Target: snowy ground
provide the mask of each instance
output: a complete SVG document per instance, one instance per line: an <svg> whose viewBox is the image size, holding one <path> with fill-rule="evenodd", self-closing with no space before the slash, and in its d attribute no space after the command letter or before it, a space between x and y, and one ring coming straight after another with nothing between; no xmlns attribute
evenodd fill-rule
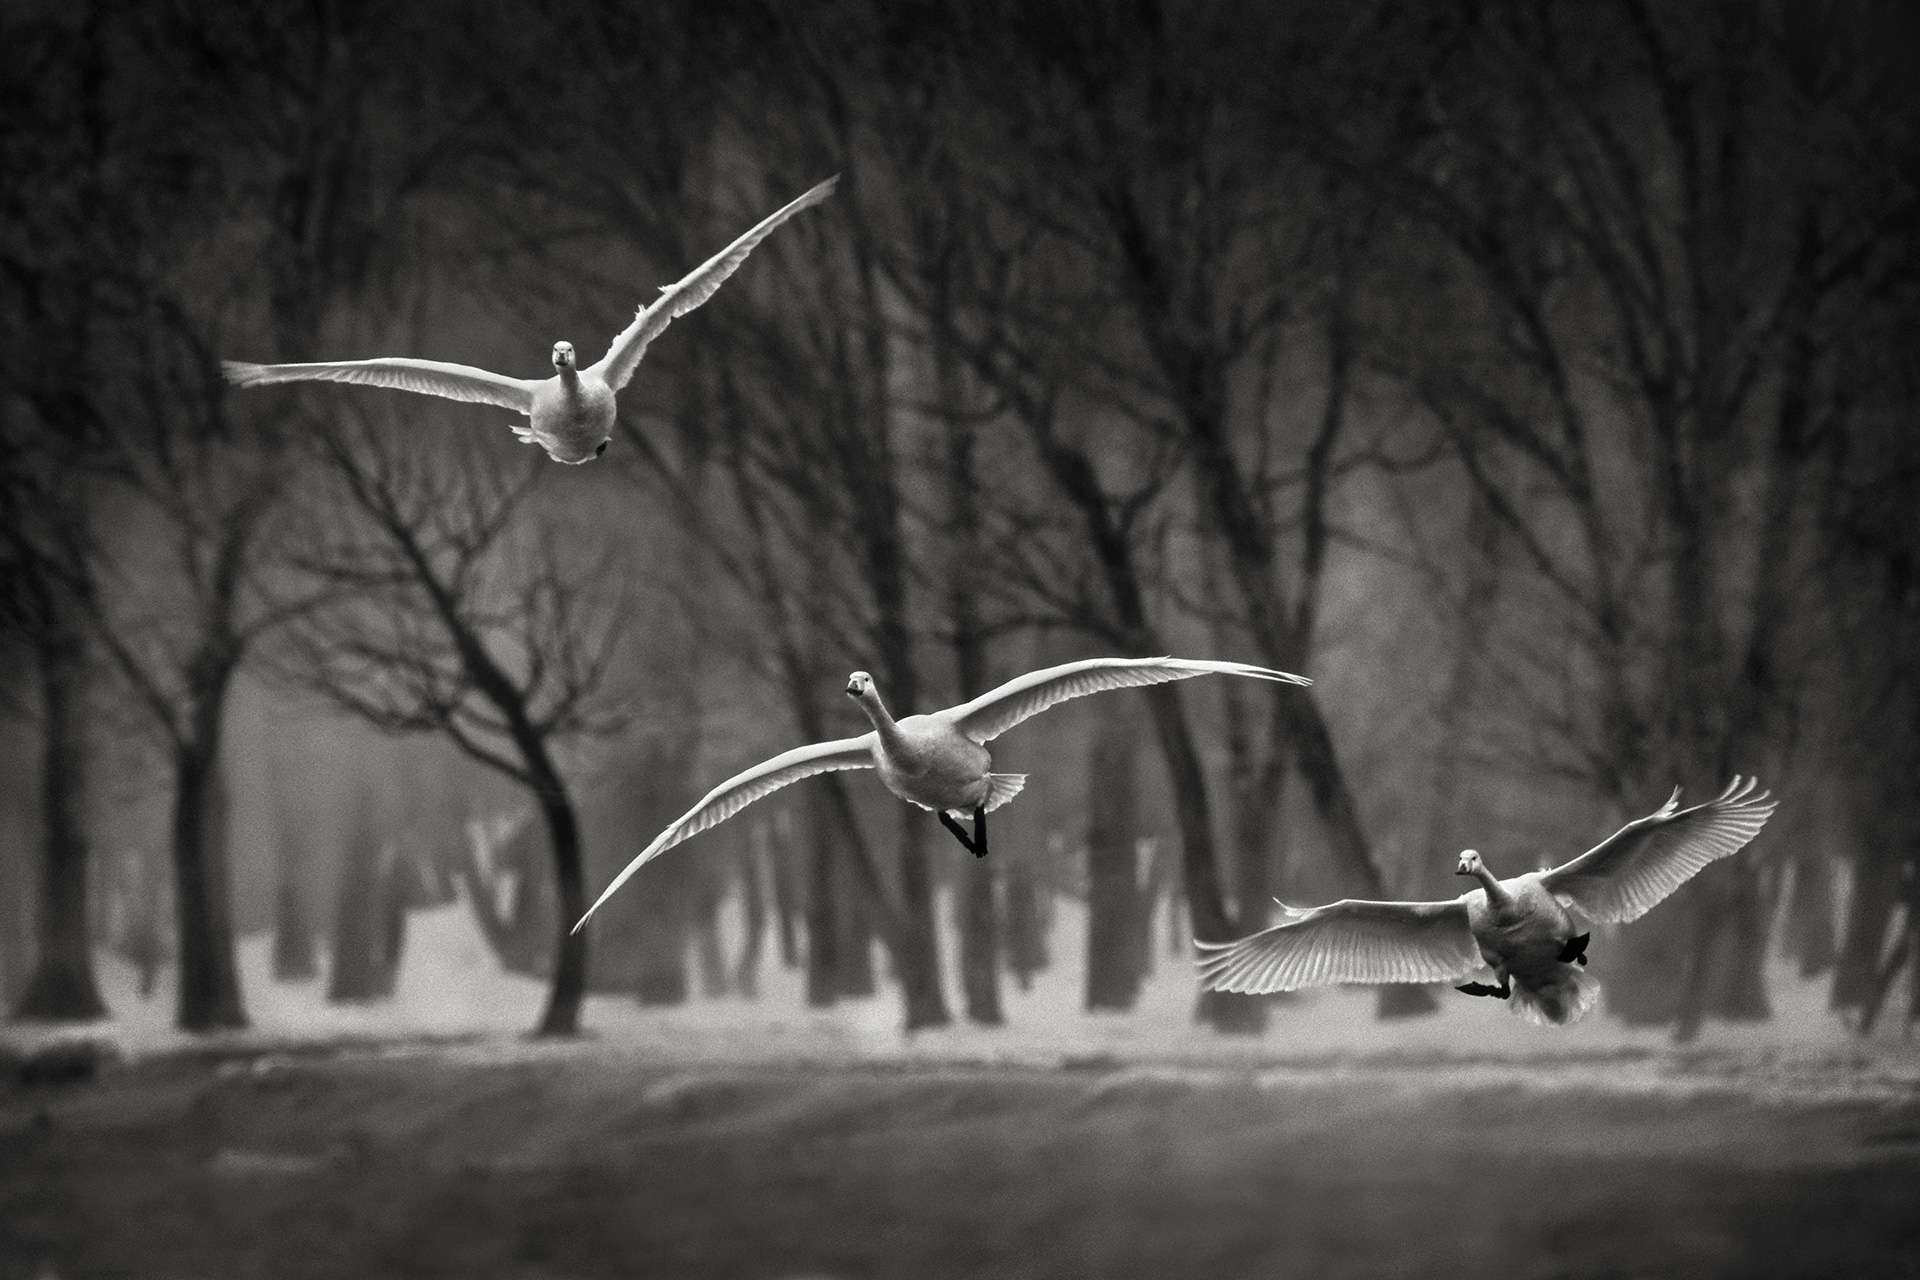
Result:
<svg viewBox="0 0 1920 1280"><path fill-rule="evenodd" d="M543 988L500 973L460 907L417 915L397 997L365 1008L326 1006L320 984L286 988L267 982L264 938L241 948L254 1030L200 1041L170 1030L171 992L140 1002L124 965L101 962L114 1020L80 1032L13 1027L0 1034L0 1057L79 1036L112 1041L120 1056L85 1085L0 1084L0 1278L314 1276L1035 1277L1571 1275L1920 1275L1920 1049L1893 1036L1860 1045L1822 1012L1820 988L1776 983L1780 1020L1762 1028L1714 1027L1686 1051L1598 1017L1564 1032L1531 1028L1488 1000L1448 999L1436 1017L1381 1025L1365 992L1328 992L1278 1008L1264 1038L1222 1038L1192 1026L1186 966L1164 960L1134 1015L1082 1016L1073 918L1055 936L1059 967L1030 993L1009 992L1009 1027L902 1035L891 995L815 1013L800 1006L797 976L766 967L761 999L708 1001L666 1011L595 998L581 1041L529 1043Z"/></svg>
<svg viewBox="0 0 1920 1280"><path fill-rule="evenodd" d="M1191 969L1162 955L1135 1011L1115 1016L1081 1013L1081 923L1074 904L1065 903L1053 934L1055 964L1025 993L1006 983L1007 1026L988 1029L965 1024L906 1036L893 992L819 1011L804 1007L800 973L781 970L771 953L762 968L759 999L696 1000L678 1008L648 1009L622 998L592 997L585 1012L586 1040L569 1045L535 1045L523 1041L543 1007L544 984L502 972L461 905L415 913L395 998L363 1005L328 1005L323 982L280 985L269 980L269 938L243 939L240 956L250 1031L196 1038L174 1030L170 972L150 1000L138 999L130 966L103 954L98 967L112 1019L80 1029L0 1025L0 1049L27 1050L55 1039L107 1039L129 1060L184 1050L241 1052L345 1041L424 1044L468 1057L606 1055L662 1064L881 1061L988 1063L1039 1066L1066 1063L1308 1070L1427 1068L1437 1062L1486 1071L1547 1068L1569 1085L1590 1077L1614 1089L1706 1087L1728 1071L1773 1087L1816 1093L1903 1092L1920 1087L1920 1042L1900 1037L1895 1017L1872 1042L1859 1042L1825 1007L1825 983L1799 983L1785 966L1771 977L1776 1019L1750 1027L1710 1023L1695 1045L1676 1050L1665 1031L1628 1029L1601 1014L1570 1028L1537 1028L1514 1018L1500 1002L1451 996L1434 1016L1381 1023L1368 990L1316 991L1276 1007L1264 1037L1220 1036L1193 1024ZM1605 945L1596 938L1593 972L1605 979Z"/></svg>

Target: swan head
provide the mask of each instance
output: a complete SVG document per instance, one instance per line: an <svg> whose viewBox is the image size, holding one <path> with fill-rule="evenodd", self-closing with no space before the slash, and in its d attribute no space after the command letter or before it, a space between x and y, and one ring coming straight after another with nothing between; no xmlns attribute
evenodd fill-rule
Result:
<svg viewBox="0 0 1920 1280"><path fill-rule="evenodd" d="M555 343L552 352L552 362L556 370L565 370L575 367L575 355L573 346L570 342L562 340Z"/></svg>
<svg viewBox="0 0 1920 1280"><path fill-rule="evenodd" d="M855 671L849 675L845 690L847 695L856 699L865 699L873 689L873 680L869 673L862 671Z"/></svg>
<svg viewBox="0 0 1920 1280"><path fill-rule="evenodd" d="M1466 849L1460 853L1455 874L1463 876L1476 876L1484 868L1478 851L1473 849Z"/></svg>

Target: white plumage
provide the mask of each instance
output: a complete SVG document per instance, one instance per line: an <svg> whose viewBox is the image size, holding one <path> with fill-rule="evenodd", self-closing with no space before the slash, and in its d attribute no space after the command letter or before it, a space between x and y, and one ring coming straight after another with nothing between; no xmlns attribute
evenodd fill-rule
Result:
<svg viewBox="0 0 1920 1280"><path fill-rule="evenodd" d="M556 342L551 355L556 374L544 380L514 378L457 363L394 357L338 362L271 364L223 361L224 376L235 385L250 386L316 380L368 385L498 406L527 416L529 424L512 428L521 442L542 445L554 460L578 465L599 456L610 438L616 414L615 395L629 383L649 344L676 318L706 302L772 230L800 211L828 198L838 181L837 176L819 184L770 215L637 312L635 319L616 337L602 360L583 370L577 368L571 343Z"/></svg>
<svg viewBox="0 0 1920 1280"><path fill-rule="evenodd" d="M1337 983L1429 982L1458 979L1491 965L1502 986L1470 992L1504 996L1511 980L1516 1011L1551 1023L1571 1022L1593 1005L1599 986L1583 972L1586 924L1635 920L1713 861L1736 853L1758 834L1776 807L1753 780L1736 777L1714 801L1678 810L1679 788L1658 811L1628 823L1593 849L1551 870L1497 880L1471 848L1462 852L1456 874L1475 876L1483 886L1453 900L1426 902L1342 901L1302 911L1282 904L1283 919L1267 929L1231 943L1197 942L1201 982L1211 990L1257 994Z"/></svg>
<svg viewBox="0 0 1920 1280"><path fill-rule="evenodd" d="M1097 658L1056 666L1020 676L969 702L937 712L893 720L867 672L853 672L846 687L875 728L858 737L794 748L724 781L666 829L624 867L574 927L576 931L639 868L677 844L733 815L746 805L803 778L826 771L876 768L888 789L906 801L934 812L963 845L982 857L986 854L985 814L1012 800L1024 786L1025 774L992 773L985 743L1058 702L1105 690L1158 684L1215 673L1305 686L1311 683L1306 677L1237 662L1158 657L1145 659ZM969 839L951 816L972 812L975 834Z"/></svg>

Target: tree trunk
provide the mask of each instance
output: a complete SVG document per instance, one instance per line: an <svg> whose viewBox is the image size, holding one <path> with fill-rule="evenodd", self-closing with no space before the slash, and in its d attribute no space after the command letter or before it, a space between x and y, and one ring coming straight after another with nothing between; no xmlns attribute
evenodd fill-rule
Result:
<svg viewBox="0 0 1920 1280"><path fill-rule="evenodd" d="M1139 993L1142 974L1137 955L1140 869L1137 864L1137 776L1134 717L1120 713L1101 721L1093 736L1088 773L1086 852L1087 916L1084 1006L1088 1011L1131 1009Z"/></svg>
<svg viewBox="0 0 1920 1280"><path fill-rule="evenodd" d="M725 833L723 849L712 851L721 855L717 863L711 858L696 864L690 921L702 998L713 999L725 997L731 991L730 976L720 941L719 912L724 881L715 871L726 863L728 850L724 846L740 833L736 831Z"/></svg>
<svg viewBox="0 0 1920 1280"><path fill-rule="evenodd" d="M801 966L798 923L804 912L803 881L800 871L805 864L793 834L790 811L783 810L775 818L770 842L771 856L769 865L779 961L782 968L791 970Z"/></svg>
<svg viewBox="0 0 1920 1280"><path fill-rule="evenodd" d="M1287 777L1285 739L1280 730L1284 713L1275 708L1270 724L1272 731L1262 759L1257 758L1252 740L1252 718L1245 713L1241 690L1230 690L1227 695L1229 764L1228 791L1234 819L1235 850L1234 869L1235 929L1244 936L1265 928L1269 920L1276 830ZM1264 1027L1270 1000L1249 1000L1255 1009L1245 1015L1248 1032ZM1271 689L1259 689L1249 696L1270 695Z"/></svg>
<svg viewBox="0 0 1920 1280"><path fill-rule="evenodd" d="M200 1031L246 1027L231 924L230 852L226 844L225 798L219 779L218 749L226 680L220 679L217 691L204 691L196 701L194 716L196 731L176 750L173 836L178 954L177 1025L185 1031Z"/></svg>
<svg viewBox="0 0 1920 1280"><path fill-rule="evenodd" d="M840 993L841 910L843 906L839 891L839 877L829 826L830 814L824 782L807 799L807 931L806 981L807 1003L815 1008L833 1006Z"/></svg>
<svg viewBox="0 0 1920 1280"><path fill-rule="evenodd" d="M766 822L755 822L751 826L739 860L743 933L742 948L734 974L734 985L741 995L750 999L757 997L759 972L764 951L769 898L766 888L767 877L772 869L768 856L772 836Z"/></svg>
<svg viewBox="0 0 1920 1280"><path fill-rule="evenodd" d="M1891 924L1899 904L1901 865L1897 850L1881 847L1878 830L1863 830L1863 856L1857 860L1854 882L1847 910L1844 938L1834 976L1829 1005L1835 1009L1859 1009L1871 991Z"/></svg>
<svg viewBox="0 0 1920 1280"><path fill-rule="evenodd" d="M953 648L959 697L973 697L988 686L987 640L981 623L979 596L984 589L987 561L982 550L974 430L964 421L966 390L951 324L954 315L948 272L935 268L931 351L943 414L948 514L947 612L953 629ZM999 916L995 903L997 868L983 864L961 868L957 907L963 996L968 1020L980 1025L1004 1024L999 981L1000 955ZM923 257L930 265L946 263L936 247L922 240Z"/></svg>
<svg viewBox="0 0 1920 1280"><path fill-rule="evenodd" d="M544 745L536 739L518 744L536 781L537 792L550 841L557 905L554 923L554 960L547 1004L535 1034L544 1038L577 1035L587 979L587 931L571 932L574 923L584 914L587 906L582 845L576 813L560 775L547 758Z"/></svg>
<svg viewBox="0 0 1920 1280"><path fill-rule="evenodd" d="M403 845L388 843L389 856L381 881L378 948L378 986L380 996L389 997L395 993L404 956L407 928L407 918L416 884L416 874L411 857Z"/></svg>
<svg viewBox="0 0 1920 1280"><path fill-rule="evenodd" d="M1812 979L1828 972L1835 966L1837 950L1834 916L1833 869L1822 853L1803 851L1793 864L1783 944L1787 955L1796 961L1798 975L1803 979Z"/></svg>
<svg viewBox="0 0 1920 1280"><path fill-rule="evenodd" d="M272 965L273 978L279 982L307 982L318 976L318 967L313 927L305 904L300 875L297 869L300 859L288 857L289 839L283 828L278 888L276 895Z"/></svg>
<svg viewBox="0 0 1920 1280"><path fill-rule="evenodd" d="M32 828L26 814L17 811L10 802L0 818L7 838L0 839L0 1009L12 1010L25 990L33 963L34 911L43 895L34 891L24 839L15 839Z"/></svg>
<svg viewBox="0 0 1920 1280"><path fill-rule="evenodd" d="M1134 941L1137 969L1144 979L1155 971L1158 956L1153 937L1154 924L1161 903L1169 893L1172 879L1172 863L1166 843L1157 837L1145 837L1136 842L1137 860L1143 867L1143 877L1140 887Z"/></svg>
<svg viewBox="0 0 1920 1280"><path fill-rule="evenodd" d="M960 868L960 883L955 894L958 920L956 930L961 946L961 974L967 1019L977 1025L996 1026L1005 1024L999 981L1000 957L1000 913L997 898L998 868L993 857Z"/></svg>
<svg viewBox="0 0 1920 1280"><path fill-rule="evenodd" d="M355 811L340 852L331 938L327 1000L338 1004L372 1000L383 994L377 946L380 921L381 889L379 871L381 837L370 811L371 797L364 790L355 798Z"/></svg>
<svg viewBox="0 0 1920 1280"><path fill-rule="evenodd" d="M691 992L687 958L689 900L684 888L655 893L638 947L638 975L635 997L640 1005L651 1007L679 1005L687 1002Z"/></svg>
<svg viewBox="0 0 1920 1280"><path fill-rule="evenodd" d="M41 792L44 840L36 964L13 1014L18 1019L86 1021L107 1015L93 974L87 908L89 844L86 829L88 764L86 735L88 675L85 647L80 636L55 622L42 629L36 653L42 692L42 731Z"/></svg>
<svg viewBox="0 0 1920 1280"><path fill-rule="evenodd" d="M1005 887L1005 926L1009 967L1021 991L1029 990L1034 976L1048 966L1046 934L1047 911L1045 879L1035 871L1034 859L1028 851L1019 851L1006 864Z"/></svg>
<svg viewBox="0 0 1920 1280"><path fill-rule="evenodd" d="M892 954L905 1005L905 1030L910 1031L948 1025L951 1020L941 982L937 927L926 847L928 815L913 806L899 805L901 882L907 917L911 924Z"/></svg>
<svg viewBox="0 0 1920 1280"><path fill-rule="evenodd" d="M878 986L873 960L874 925L871 906L860 892L856 877L845 856L836 850L832 862L833 891L838 901L833 913L838 933L833 954L834 964L833 979L836 996L848 998L867 998L876 994ZM823 834L831 843L833 827L823 829ZM899 957L893 956L895 967L900 965Z"/></svg>

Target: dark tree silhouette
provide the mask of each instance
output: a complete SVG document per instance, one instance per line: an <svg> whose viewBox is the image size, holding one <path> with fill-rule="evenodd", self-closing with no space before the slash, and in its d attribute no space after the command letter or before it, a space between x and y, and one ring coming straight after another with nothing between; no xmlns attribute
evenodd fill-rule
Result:
<svg viewBox="0 0 1920 1280"><path fill-rule="evenodd" d="M469 755L526 787L543 818L553 862L556 909L551 991L538 1030L549 1036L575 1033L586 982L586 935L567 932L587 907L578 817L555 751L567 739L607 733L620 724L605 679L623 605L590 532L527 510L534 486L555 468L543 460L517 458L512 468L482 450L428 461L415 450L419 424L365 421L318 435L316 445L326 478L314 496L313 531L297 561L301 574L352 597L304 619L278 669L285 679L314 690L388 732L440 732Z"/></svg>

